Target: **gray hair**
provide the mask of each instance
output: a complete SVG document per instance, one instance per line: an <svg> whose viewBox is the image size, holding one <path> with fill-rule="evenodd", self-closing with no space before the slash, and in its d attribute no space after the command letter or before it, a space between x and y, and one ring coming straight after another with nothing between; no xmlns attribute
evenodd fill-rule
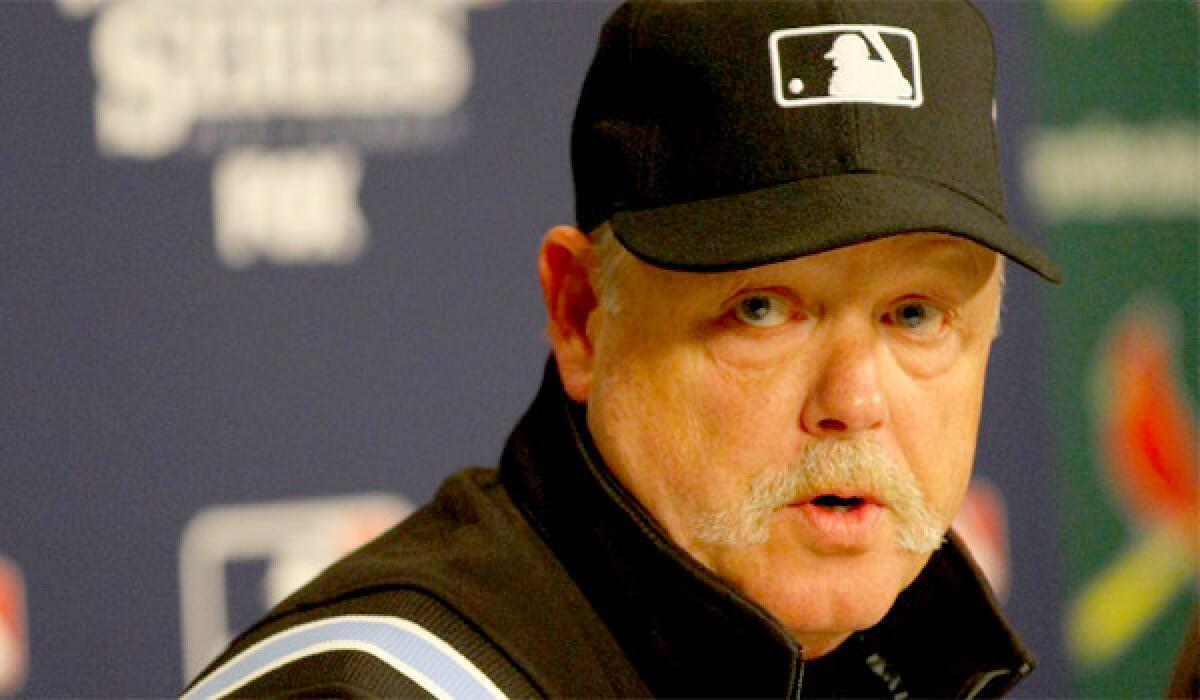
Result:
<svg viewBox="0 0 1200 700"><path fill-rule="evenodd" d="M630 268L637 264L637 260L616 238L611 224L606 221L598 226L591 233L592 249L596 257L596 265L591 269L590 280L601 307L609 314L617 314L620 310L620 286Z"/></svg>
<svg viewBox="0 0 1200 700"><path fill-rule="evenodd" d="M704 511L698 514L695 524L698 540L712 544L741 547L764 543L768 539L771 519L775 512L796 501L807 501L825 494L860 491L878 499L894 516L897 538L895 544L902 550L927 554L941 546L946 527L928 504L914 477L896 465L879 443L871 439L847 440L825 439L809 445L785 471L767 471L753 479L739 501L726 508Z"/></svg>

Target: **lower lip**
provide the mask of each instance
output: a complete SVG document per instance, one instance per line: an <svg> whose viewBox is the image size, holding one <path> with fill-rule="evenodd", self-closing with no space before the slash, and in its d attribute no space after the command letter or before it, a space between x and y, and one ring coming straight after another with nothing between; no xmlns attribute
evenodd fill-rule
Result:
<svg viewBox="0 0 1200 700"><path fill-rule="evenodd" d="M880 505L869 503L864 503L855 507L843 510L819 506L811 502L792 504L789 508L800 512L808 526L809 534L815 539L814 544L823 549L846 552L864 549L873 543L883 509Z"/></svg>

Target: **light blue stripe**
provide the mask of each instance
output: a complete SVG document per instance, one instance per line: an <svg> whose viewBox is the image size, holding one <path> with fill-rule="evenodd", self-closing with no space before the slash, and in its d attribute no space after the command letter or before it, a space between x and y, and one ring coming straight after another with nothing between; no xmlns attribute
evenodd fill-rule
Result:
<svg viewBox="0 0 1200 700"><path fill-rule="evenodd" d="M455 658L426 639L394 622L351 617L347 619L335 618L283 631L236 657L189 692L184 697L206 697L223 690L235 690L287 656L302 652L310 647L323 644L333 646L318 652L335 651L339 643L369 644L400 659L414 670L426 676L456 699L493 699L496 694L473 676L464 664L470 661Z"/></svg>

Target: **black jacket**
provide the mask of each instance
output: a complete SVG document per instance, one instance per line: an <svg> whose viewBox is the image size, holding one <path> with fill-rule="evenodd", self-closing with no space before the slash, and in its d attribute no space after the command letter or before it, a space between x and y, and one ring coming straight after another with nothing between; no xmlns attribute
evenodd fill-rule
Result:
<svg viewBox="0 0 1200 700"><path fill-rule="evenodd" d="M985 584L958 541L952 536L878 626L855 636L821 660L804 662L795 641L770 614L732 589L668 540L664 532L602 465L585 427L582 408L565 397L552 362L540 393L508 441L498 470L466 469L447 480L431 502L388 533L337 564L288 599L242 636L192 685L201 695L221 689L205 680L245 661L284 633L318 621L365 615L411 620L446 642L509 697L989 697L1002 695L1033 668L1031 660L1002 618ZM230 689L238 695L430 696L425 689L376 655L356 648L337 648L309 654L271 668Z"/></svg>

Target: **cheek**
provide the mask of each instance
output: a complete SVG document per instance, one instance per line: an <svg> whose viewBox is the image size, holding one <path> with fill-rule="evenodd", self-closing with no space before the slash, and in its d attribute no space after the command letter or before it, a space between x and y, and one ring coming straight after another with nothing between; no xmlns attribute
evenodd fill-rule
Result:
<svg viewBox="0 0 1200 700"><path fill-rule="evenodd" d="M760 459L765 451L795 451L798 434L798 381L793 385L781 379L782 372L759 369L750 372L711 361L707 379L696 387L699 428L714 438L714 448L728 453L753 455ZM771 465L761 464L760 469Z"/></svg>
<svg viewBox="0 0 1200 700"><path fill-rule="evenodd" d="M696 369L678 353L642 347L641 352L628 348L598 364L588 408L589 427L607 465L629 490L668 526L678 508L674 502L695 498L694 490L704 483L699 472L706 451L704 436L696 410Z"/></svg>
<svg viewBox="0 0 1200 700"><path fill-rule="evenodd" d="M690 400L694 426L702 452L697 469L703 473L706 501L711 504L727 504L730 500L743 498L752 480L767 471L782 471L798 452L801 433L798 429L799 383L783 381L780 372L755 371L751 373L714 362L705 354L700 362L705 371L695 374L701 381L691 382L683 394Z"/></svg>
<svg viewBox="0 0 1200 700"><path fill-rule="evenodd" d="M956 513L968 485L973 467L982 398L982 376L979 372L968 373L950 374L936 380L914 383L910 392L892 410L896 438L931 507L948 523ZM980 374L976 380L968 374Z"/></svg>
<svg viewBox="0 0 1200 700"><path fill-rule="evenodd" d="M628 361L601 364L589 406L589 423L608 465L627 487L667 526L689 522L683 519L699 510L724 507L744 492L750 479L766 469L782 468L797 450L795 398L789 396L788 385L760 372L750 374L715 363L703 344L679 344L667 350L642 347L643 354L627 355Z"/></svg>

